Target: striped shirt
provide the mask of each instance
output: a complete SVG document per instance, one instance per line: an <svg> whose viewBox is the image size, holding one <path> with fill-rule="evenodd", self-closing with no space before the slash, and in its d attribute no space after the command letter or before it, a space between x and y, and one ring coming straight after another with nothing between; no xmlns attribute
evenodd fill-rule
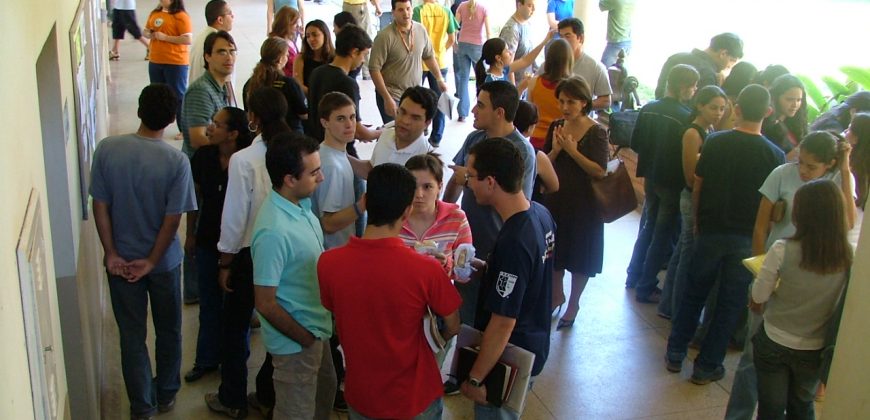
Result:
<svg viewBox="0 0 870 420"><path fill-rule="evenodd" d="M403 242L410 247L414 247L415 244L430 240L435 242L439 250L446 255L446 262L443 268L452 279L453 259L453 253L459 245L472 242L471 231L465 214L457 204L444 202L439 200L436 204L436 219L420 238L415 234L406 220L399 235Z"/></svg>

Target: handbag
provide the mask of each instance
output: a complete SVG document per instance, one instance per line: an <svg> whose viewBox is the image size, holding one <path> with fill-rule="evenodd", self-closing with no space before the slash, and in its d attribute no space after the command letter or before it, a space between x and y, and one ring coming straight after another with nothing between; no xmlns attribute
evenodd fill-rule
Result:
<svg viewBox="0 0 870 420"><path fill-rule="evenodd" d="M608 123L609 127L609 135L610 143L619 147L630 147L632 135L639 115L639 111L633 110L614 112L610 114Z"/></svg>
<svg viewBox="0 0 870 420"><path fill-rule="evenodd" d="M592 178L591 182L593 193L597 206L597 214L604 223L610 223L635 210L639 204L628 172L624 163L614 153L614 158L608 162L605 178L598 179Z"/></svg>

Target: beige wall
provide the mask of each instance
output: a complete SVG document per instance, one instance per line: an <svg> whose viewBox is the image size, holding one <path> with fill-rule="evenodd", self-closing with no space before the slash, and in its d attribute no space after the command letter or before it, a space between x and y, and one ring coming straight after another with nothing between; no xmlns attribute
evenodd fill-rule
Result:
<svg viewBox="0 0 870 420"><path fill-rule="evenodd" d="M42 221L48 259L48 279L55 279L55 272L51 259L52 251L38 100L37 94L36 61L52 29L56 26L57 53L60 65L61 100L70 103L69 113L74 112L70 70L69 28L79 0L45 0L37 3L25 1L4 2L4 9L0 16L0 25L3 35L3 55L0 70L3 98L0 102L0 148L3 152L0 156L0 215L0 321L3 355L0 365L0 411L3 418L24 419L33 417L23 319L15 251L30 191L36 188L42 204ZM78 195L78 159L76 154L75 119L69 114L71 131L66 153L71 207L69 216L72 221L75 245L68 250L78 258L77 278L98 279L100 275L93 250L93 235L88 235L92 250L86 255L78 255L82 228L80 202ZM59 384L58 418L68 417L67 388L55 281L50 281L52 323ZM79 289L79 294L87 292L86 300L99 304L100 287L92 287L88 290ZM89 316L83 322L99 334L99 321ZM88 343L81 344L92 353L99 350Z"/></svg>

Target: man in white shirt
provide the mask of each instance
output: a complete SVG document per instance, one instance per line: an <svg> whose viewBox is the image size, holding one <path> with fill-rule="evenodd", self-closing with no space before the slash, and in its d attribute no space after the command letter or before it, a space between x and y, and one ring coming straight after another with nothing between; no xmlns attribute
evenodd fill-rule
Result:
<svg viewBox="0 0 870 420"><path fill-rule="evenodd" d="M437 99L435 93L431 89L420 86L414 86L405 90L400 99L396 120L385 127L373 151L371 160L363 161L349 156L355 174L362 178L367 178L369 171L375 166L385 163L392 163L403 165L413 156L427 153L432 149L423 130L431 123L437 108Z"/></svg>
<svg viewBox="0 0 870 420"><path fill-rule="evenodd" d="M196 80L206 72L203 52L205 38L210 34L222 30L228 32L232 31L234 16L232 10L225 0L210 0L205 7L205 16L207 25L196 37L191 45L190 52L189 84ZM234 76L230 75L227 81L231 82Z"/></svg>

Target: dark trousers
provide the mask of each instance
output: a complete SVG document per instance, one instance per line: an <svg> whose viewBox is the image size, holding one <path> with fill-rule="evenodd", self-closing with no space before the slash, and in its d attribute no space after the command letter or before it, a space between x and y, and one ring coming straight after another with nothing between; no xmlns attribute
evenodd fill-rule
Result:
<svg viewBox="0 0 870 420"><path fill-rule="evenodd" d="M231 408L245 408L247 404L247 378L248 374L247 361L250 354L250 345L249 338L251 317L253 313L254 304L253 285L253 266L250 252L250 248L244 248L234 257L231 268L231 285L232 293L224 293L223 312L224 317L222 343L223 356L221 372L221 384L219 388L219 398L222 404Z"/></svg>
<svg viewBox="0 0 870 420"><path fill-rule="evenodd" d="M646 222L651 230L648 234L650 239L643 264L642 275L636 286L636 294L638 298L646 298L656 290L658 281L657 276L663 265L669 260L674 248L680 229L680 188L670 188L658 185L653 187L655 209L651 209ZM654 216L655 221L651 224L650 218ZM649 195L645 199L650 200Z"/></svg>
<svg viewBox="0 0 870 420"><path fill-rule="evenodd" d="M445 125L445 115L437 109L432 122L432 131L429 138L429 142L434 145L440 144L442 138ZM430 88L435 91L439 98L442 92L441 92L434 74L430 71L423 71L423 81L427 82ZM447 67L439 70L444 80L445 80L448 71Z"/></svg>
<svg viewBox="0 0 870 420"><path fill-rule="evenodd" d="M686 293L673 321L667 347L667 358L672 361L682 361L686 356L688 344L697 330L699 315L717 278L721 276L720 286L717 298L717 308L712 320L709 330L702 343L701 350L695 362L696 370L699 366L703 371L711 371L722 365L730 336L733 332L741 311L745 310L748 297L748 288L753 276L742 266L742 260L749 257L751 253L751 236L731 234L701 234L696 237L694 253Z"/></svg>
<svg viewBox="0 0 870 420"><path fill-rule="evenodd" d="M256 377L256 396L259 403L265 407L275 407L275 392L273 378L274 367L273 365L271 353L267 352L263 364L259 370Z"/></svg>
<svg viewBox="0 0 870 420"><path fill-rule="evenodd" d="M658 199L654 192L653 182L645 177L644 186L645 198L640 221L638 234L627 270L626 287L631 288L636 287L642 276L647 251L651 242L656 220L656 213L658 206Z"/></svg>
<svg viewBox="0 0 870 420"><path fill-rule="evenodd" d="M386 124L392 121L394 121L394 117L387 115L385 111L385 104L383 99L380 94L375 93L376 100L376 104L382 119L383 124Z"/></svg>
<svg viewBox="0 0 870 420"><path fill-rule="evenodd" d="M752 339L754 347L754 357L758 387L758 420L775 419L795 419L810 420L814 418L814 395L819 382L821 362L821 350L796 350L781 345L769 339L762 325Z"/></svg>
<svg viewBox="0 0 870 420"><path fill-rule="evenodd" d="M222 305L223 293L219 286L217 278L218 272L218 253L216 249L197 246L196 251L196 260L198 275L199 315L199 329L197 339L196 355L194 366L201 368L216 368L221 360Z"/></svg>

